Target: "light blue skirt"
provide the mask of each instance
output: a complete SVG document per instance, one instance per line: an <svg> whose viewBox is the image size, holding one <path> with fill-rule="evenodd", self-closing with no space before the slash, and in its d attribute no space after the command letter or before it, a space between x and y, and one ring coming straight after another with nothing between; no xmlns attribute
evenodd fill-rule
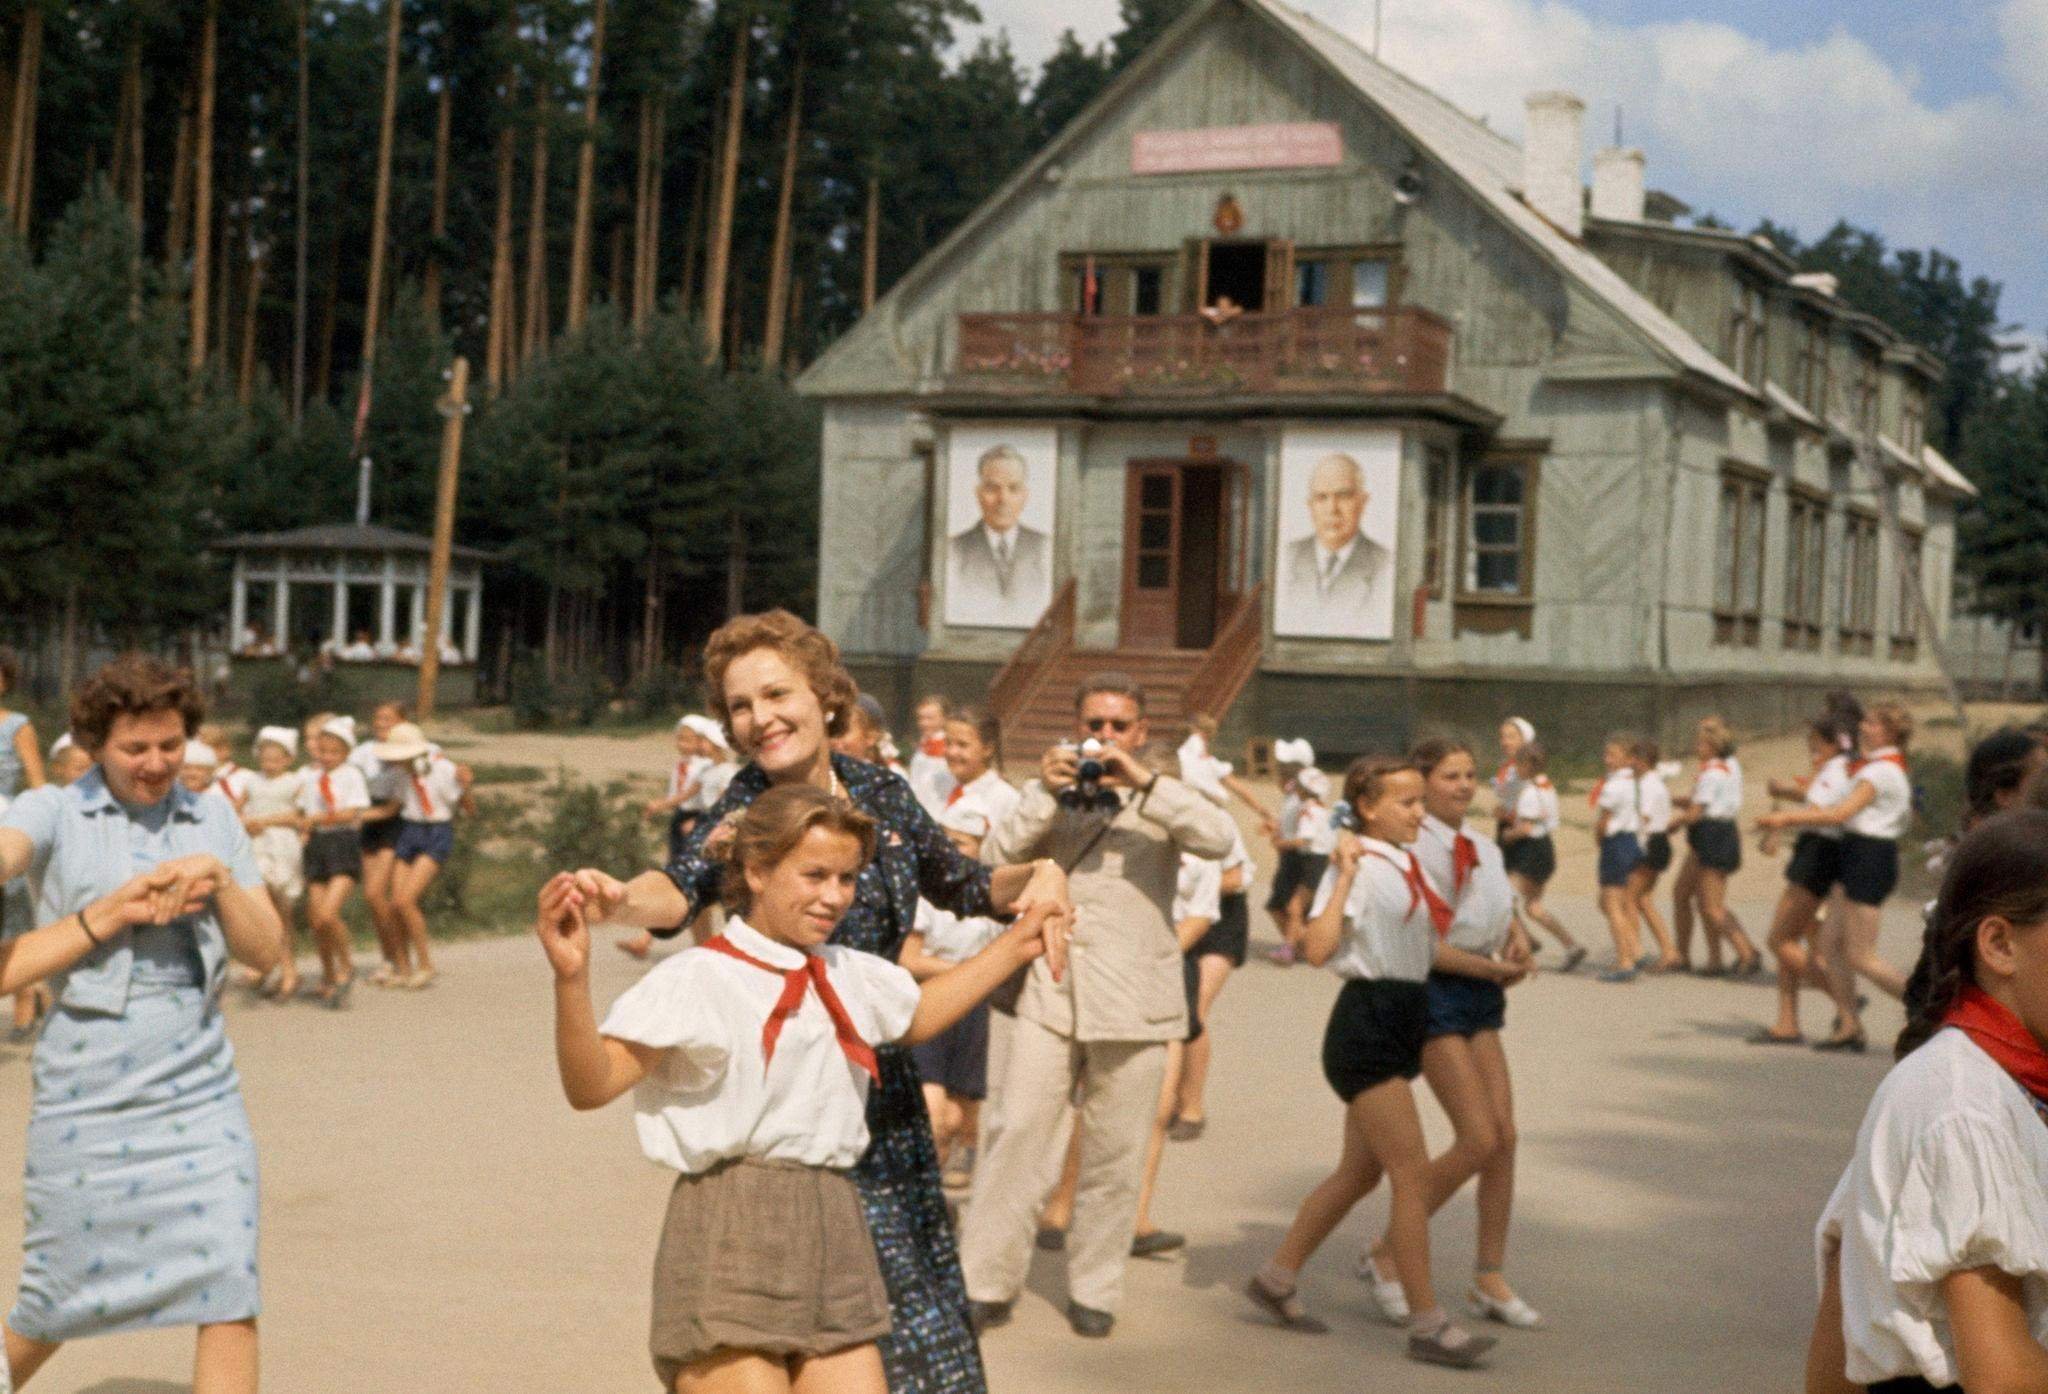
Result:
<svg viewBox="0 0 2048 1394"><path fill-rule="evenodd" d="M48 1342L150 1327L202 1325L251 1319L259 1313L257 1160L232 1054L220 1014L200 986L150 983L137 978L123 1017L56 1009L46 1025L34 1054L34 1100L26 1146L24 1259L17 1303L7 1323L24 1336Z"/></svg>

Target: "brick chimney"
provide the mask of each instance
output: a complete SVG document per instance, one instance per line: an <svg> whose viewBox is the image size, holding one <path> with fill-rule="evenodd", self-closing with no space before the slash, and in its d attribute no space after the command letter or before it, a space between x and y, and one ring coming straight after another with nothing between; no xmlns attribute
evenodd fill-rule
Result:
<svg viewBox="0 0 2048 1394"><path fill-rule="evenodd" d="M1594 155L1594 177L1592 191L1592 214L1599 218L1642 222L1646 205L1645 156L1641 149L1613 147L1600 150Z"/></svg>
<svg viewBox="0 0 2048 1394"><path fill-rule="evenodd" d="M1557 91L1532 94L1526 100L1523 195L1530 207L1569 236L1577 238L1583 234L1584 190L1582 179L1584 102L1572 93Z"/></svg>

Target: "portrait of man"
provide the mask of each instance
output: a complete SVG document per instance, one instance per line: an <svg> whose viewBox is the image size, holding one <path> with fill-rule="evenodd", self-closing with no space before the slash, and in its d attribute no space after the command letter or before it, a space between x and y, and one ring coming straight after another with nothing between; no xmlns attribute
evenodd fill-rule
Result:
<svg viewBox="0 0 2048 1394"><path fill-rule="evenodd" d="M1027 515L1049 522L1053 450L1052 432L1030 431L985 445L966 431L954 440L953 468L966 478L956 478L952 491L947 558L946 622L963 626L1028 628L1036 623L1051 600L1051 541L1047 529L1027 521Z"/></svg>
<svg viewBox="0 0 2048 1394"><path fill-rule="evenodd" d="M1281 528L1284 539L1277 579L1275 632L1313 637L1390 640L1393 618L1393 542L1399 474L1399 436L1381 432L1370 440L1334 442L1321 432L1288 441L1283 450Z"/></svg>

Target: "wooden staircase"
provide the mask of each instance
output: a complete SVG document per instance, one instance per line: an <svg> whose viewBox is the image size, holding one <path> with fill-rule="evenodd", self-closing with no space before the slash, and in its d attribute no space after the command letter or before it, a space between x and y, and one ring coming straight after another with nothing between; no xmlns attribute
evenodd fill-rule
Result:
<svg viewBox="0 0 2048 1394"><path fill-rule="evenodd" d="M990 687L990 705L1002 724L1007 755L1012 759L1031 759L1046 746L1075 735L1073 695L1090 675L1110 669L1130 675L1145 690L1152 736L1176 743L1186 735L1192 714L1204 710L1221 721L1257 667L1261 649L1262 585L1243 596L1208 650L1138 649L1084 650L1074 645L1075 588L1069 581Z"/></svg>

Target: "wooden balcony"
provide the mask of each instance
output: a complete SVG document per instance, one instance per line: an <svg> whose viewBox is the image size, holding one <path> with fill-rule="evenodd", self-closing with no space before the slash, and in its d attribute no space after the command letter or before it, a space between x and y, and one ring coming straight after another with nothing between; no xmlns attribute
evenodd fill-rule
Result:
<svg viewBox="0 0 2048 1394"><path fill-rule="evenodd" d="M1448 388L1452 328L1448 322L1425 310L1408 307L1378 310L1320 307L1268 313L1246 313L1218 323L1201 314L1128 317L1085 316L1067 313L968 313L960 316L957 367L950 384L954 390L1009 395L1075 395L1093 397L1372 394L1419 397L1445 394Z"/></svg>

